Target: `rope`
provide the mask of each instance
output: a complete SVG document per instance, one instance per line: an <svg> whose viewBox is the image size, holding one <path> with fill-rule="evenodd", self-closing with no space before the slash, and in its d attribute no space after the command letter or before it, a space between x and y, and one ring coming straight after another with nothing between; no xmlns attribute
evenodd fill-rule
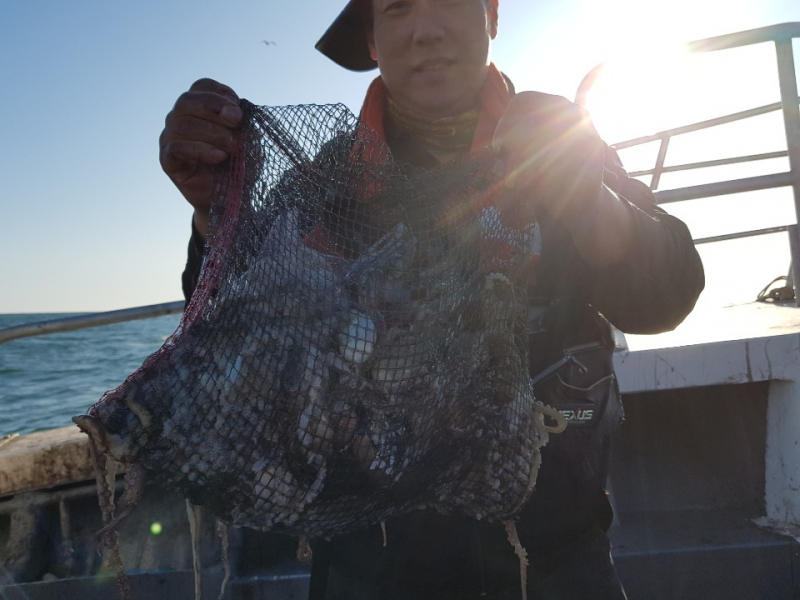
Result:
<svg viewBox="0 0 800 600"><path fill-rule="evenodd" d="M788 284L788 280L786 276L779 276L774 279L761 290L757 296L756 301L761 302L780 302L789 301L795 299L795 293L793 288ZM770 289L772 285L779 281L787 281L787 285L780 287Z"/></svg>
<svg viewBox="0 0 800 600"><path fill-rule="evenodd" d="M518 556L520 565L521 594L522 600L527 600L527 568L528 564L527 556L527 552L519 540L514 520L503 521L505 527L509 542L512 546L516 555Z"/></svg>
<svg viewBox="0 0 800 600"><path fill-rule="evenodd" d="M545 423L545 427L548 433L558 434L564 431L567 426L566 418L557 410L552 407L537 402L534 409L556 422L556 426L549 426Z"/></svg>
<svg viewBox="0 0 800 600"><path fill-rule="evenodd" d="M226 588L231 574L228 552L229 548L229 542L227 526L221 521L217 519L216 524L217 534L219 535L222 545L222 559L225 573L221 588L220 594L218 600L224 600Z"/></svg>

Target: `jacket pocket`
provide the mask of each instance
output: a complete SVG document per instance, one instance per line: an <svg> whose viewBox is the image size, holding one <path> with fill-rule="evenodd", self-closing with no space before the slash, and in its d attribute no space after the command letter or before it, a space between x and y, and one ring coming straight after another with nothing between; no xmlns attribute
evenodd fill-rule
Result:
<svg viewBox="0 0 800 600"><path fill-rule="evenodd" d="M612 361L612 350L602 343L584 345L566 349L561 365L535 386L536 398L559 411L567 421L567 429L562 433L551 437L549 452L557 452L572 462L578 462L599 453L621 421L623 413Z"/></svg>

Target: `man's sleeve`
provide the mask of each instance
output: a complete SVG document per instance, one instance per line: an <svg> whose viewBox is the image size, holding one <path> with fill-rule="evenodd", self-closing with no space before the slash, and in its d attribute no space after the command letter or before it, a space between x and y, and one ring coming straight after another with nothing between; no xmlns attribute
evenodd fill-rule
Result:
<svg viewBox="0 0 800 600"><path fill-rule="evenodd" d="M634 230L632 244L624 261L605 268L593 269L589 277L587 292L589 302L621 331L637 334L657 333L674 329L692 310L705 282L703 266L686 225L657 206L653 194L645 184L628 176L614 150L609 148L606 157L604 184L622 199L632 216Z"/></svg>
<svg viewBox="0 0 800 600"><path fill-rule="evenodd" d="M196 229L192 220L191 235L188 245L187 261L182 276L182 287L186 305L188 305L190 299L197 284L204 257L205 249L205 243L199 233Z"/></svg>

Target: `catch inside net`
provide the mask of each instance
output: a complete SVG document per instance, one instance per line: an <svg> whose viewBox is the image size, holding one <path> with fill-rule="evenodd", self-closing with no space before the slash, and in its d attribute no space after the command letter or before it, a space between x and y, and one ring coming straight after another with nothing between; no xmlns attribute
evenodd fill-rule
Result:
<svg viewBox="0 0 800 600"><path fill-rule="evenodd" d="M500 185L493 153L466 158L430 171L394 162L384 143L343 106L258 107L243 101L244 123L236 132L238 149L221 167L215 185L209 239L199 281L178 329L142 366L77 420L99 452L131 465L181 492L193 505L202 505L224 523L261 530L281 530L305 536L330 537L422 507L478 518L512 519L532 493L546 436L542 405L535 400L529 375L526 330L526 271L534 243L531 230L504 228L494 206Z"/></svg>

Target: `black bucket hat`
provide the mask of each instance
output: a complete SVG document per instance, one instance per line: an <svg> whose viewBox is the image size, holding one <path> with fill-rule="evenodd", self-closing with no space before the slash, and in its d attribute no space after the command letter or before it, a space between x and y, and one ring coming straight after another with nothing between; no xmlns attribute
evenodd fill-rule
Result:
<svg viewBox="0 0 800 600"><path fill-rule="evenodd" d="M368 71L377 67L377 62L370 57L367 38L367 24L370 17L370 0L349 0L346 6L315 45L316 49L341 66L352 71Z"/></svg>

